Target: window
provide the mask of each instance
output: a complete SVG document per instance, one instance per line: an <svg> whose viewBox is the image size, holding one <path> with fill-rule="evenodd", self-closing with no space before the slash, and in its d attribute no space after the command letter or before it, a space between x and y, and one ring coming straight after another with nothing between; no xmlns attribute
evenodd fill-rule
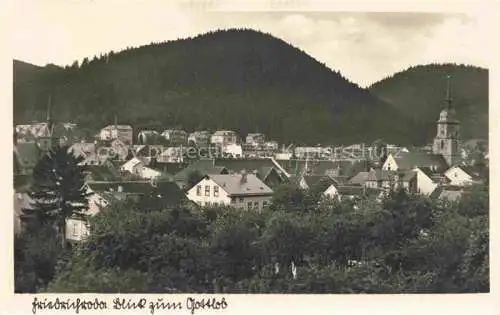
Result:
<svg viewBox="0 0 500 315"><path fill-rule="evenodd" d="M255 201L257 202L254 202L254 209L259 209L259 202Z"/></svg>
<svg viewBox="0 0 500 315"><path fill-rule="evenodd" d="M247 204L247 208L249 209L253 209L252 208L253 203L252 202L248 202Z"/></svg>
<svg viewBox="0 0 500 315"><path fill-rule="evenodd" d="M441 149L443 149L445 144L443 139L441 142Z"/></svg>
<svg viewBox="0 0 500 315"><path fill-rule="evenodd" d="M75 222L72 227L73 227L72 235L75 237L79 236L78 235L78 230L77 223Z"/></svg>
<svg viewBox="0 0 500 315"><path fill-rule="evenodd" d="M234 204L236 202L236 198L235 197L231 197L231 204Z"/></svg>
<svg viewBox="0 0 500 315"><path fill-rule="evenodd" d="M210 186L206 185L205 188L205 196L210 196Z"/></svg>
<svg viewBox="0 0 500 315"><path fill-rule="evenodd" d="M216 207L220 204L218 202L214 202L213 205L215 207Z"/></svg>
<svg viewBox="0 0 500 315"><path fill-rule="evenodd" d="M214 186L213 191L213 195L214 197L218 197L219 195L219 188L218 186Z"/></svg>
<svg viewBox="0 0 500 315"><path fill-rule="evenodd" d="M264 200L262 204L264 209L266 207L268 206L268 202Z"/></svg>
<svg viewBox="0 0 500 315"><path fill-rule="evenodd" d="M201 196L201 188L202 190L201 185L198 185L197 187L196 194L197 196Z"/></svg>
<svg viewBox="0 0 500 315"><path fill-rule="evenodd" d="M240 203L244 202L244 198L242 197L240 197L239 200Z"/></svg>

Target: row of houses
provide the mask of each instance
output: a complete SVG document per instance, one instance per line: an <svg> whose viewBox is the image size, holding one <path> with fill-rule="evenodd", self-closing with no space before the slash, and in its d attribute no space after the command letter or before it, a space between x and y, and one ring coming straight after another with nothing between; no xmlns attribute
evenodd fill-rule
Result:
<svg viewBox="0 0 500 315"><path fill-rule="evenodd" d="M207 146L213 144L223 146L242 144L253 147L264 147L277 149L277 143L273 141L266 142L265 135L261 133L250 133L246 136L245 141L241 141L237 132L230 130L219 130L212 133L208 131L197 131L190 133L181 129L168 129L160 132L153 130L143 130L137 133L137 144L161 144L161 140L165 140L172 145L178 146L191 144L199 147ZM108 140L119 139L128 144L134 143L133 138L133 130L132 126L126 125L109 125L100 130L99 137L100 140Z"/></svg>
<svg viewBox="0 0 500 315"><path fill-rule="evenodd" d="M163 163L138 159L134 157L124 163L114 163L110 161L97 165L86 165L86 186L88 191L94 193L89 201L89 214L93 215L114 200L150 196L154 190L166 203L174 205L182 201L202 207L224 205L246 210L263 209L271 202L274 190L283 183L290 182L305 190L318 189L324 197L338 199L372 196L378 198L391 189L402 187L413 193L418 193L436 198L457 200L470 185L484 181L484 175L472 167L458 166L448 167L442 157L412 152L396 155L390 154L380 169L366 169L363 164L340 161L277 160L273 158L215 159L202 159L188 163ZM19 217L21 208L29 206L30 202L27 192L26 178L29 178L29 173L16 172L15 182L16 192L15 200L16 208L15 215ZM68 239L77 240L82 239L88 233L86 222L70 219L68 223ZM21 150L37 148L24 143L17 147L14 163L20 163ZM16 228L20 225L16 220ZM37 163L32 158L31 163Z"/></svg>

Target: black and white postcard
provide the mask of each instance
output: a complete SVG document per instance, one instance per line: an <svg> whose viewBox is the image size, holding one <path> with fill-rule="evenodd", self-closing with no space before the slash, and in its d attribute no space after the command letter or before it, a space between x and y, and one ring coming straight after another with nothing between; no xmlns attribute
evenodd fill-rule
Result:
<svg viewBox="0 0 500 315"><path fill-rule="evenodd" d="M33 0L10 4L9 32L11 52L8 92L13 94L3 105L13 111L5 123L5 159L12 152L13 175L4 175L6 203L4 214L9 280L6 295L15 297L8 307L9 311L36 314L90 314L94 312L148 314L284 313L335 312L366 313L388 308L401 314L432 312L459 314L475 311L493 315L492 238L494 215L490 211L490 178L494 181L492 104L493 60L498 39L489 2L404 3L293 1L191 1Z"/></svg>

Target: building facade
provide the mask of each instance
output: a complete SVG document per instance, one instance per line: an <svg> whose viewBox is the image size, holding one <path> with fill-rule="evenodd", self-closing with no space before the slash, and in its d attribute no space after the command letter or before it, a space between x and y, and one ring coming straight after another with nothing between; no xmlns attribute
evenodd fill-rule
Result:
<svg viewBox="0 0 500 315"><path fill-rule="evenodd" d="M221 175L214 175L206 176L196 185L189 190L187 194L188 199L201 206L220 206L224 205L246 210L261 210L269 205L272 199L273 191L253 174L225 174Z"/></svg>

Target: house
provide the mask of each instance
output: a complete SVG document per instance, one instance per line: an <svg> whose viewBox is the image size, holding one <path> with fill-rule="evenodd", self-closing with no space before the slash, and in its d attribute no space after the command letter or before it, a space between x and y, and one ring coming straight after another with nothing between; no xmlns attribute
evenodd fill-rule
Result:
<svg viewBox="0 0 500 315"><path fill-rule="evenodd" d="M190 148L179 146L181 147L169 147L163 148L161 152L157 157L157 161L163 163L182 163L184 160L184 155L188 150Z"/></svg>
<svg viewBox="0 0 500 315"><path fill-rule="evenodd" d="M483 180L481 170L471 166L453 166L444 173L444 175L449 181L449 185L460 186L466 186L471 185L477 183L481 183Z"/></svg>
<svg viewBox="0 0 500 315"><path fill-rule="evenodd" d="M49 125L46 121L42 123L37 123L20 125L16 125L15 130L18 142L32 142L39 138L44 137L49 137L51 133L49 129Z"/></svg>
<svg viewBox="0 0 500 315"><path fill-rule="evenodd" d="M273 191L253 174L244 173L240 174L207 175L197 184L187 192L187 198L201 206L210 206L225 205L246 210L260 210L266 207L272 199Z"/></svg>
<svg viewBox="0 0 500 315"><path fill-rule="evenodd" d="M459 201L462 197L464 193L464 191L463 187L456 186L450 185L447 185L443 186L439 186L428 196L432 199L451 202L455 202Z"/></svg>
<svg viewBox="0 0 500 315"><path fill-rule="evenodd" d="M126 125L120 125L114 124L116 125L109 125L100 130L99 139L104 141L109 140L120 139L123 143L128 144L133 144L133 130L132 126Z"/></svg>
<svg viewBox="0 0 500 315"><path fill-rule="evenodd" d="M420 152L413 151L415 152L400 152L397 154L389 154L386 159L382 166L382 170L390 171L405 170L411 170L417 167L424 167L432 169L434 171L444 172L448 167L446 161L441 154L431 154Z"/></svg>
<svg viewBox="0 0 500 315"><path fill-rule="evenodd" d="M154 193L164 206L177 206L184 203L186 200L185 196L173 182L163 182L153 183L149 181L117 181L115 182L97 182L85 184L87 192L91 194L88 200L88 209L85 214L88 216L93 216L98 213L107 206L114 201L127 200L131 200L139 203L144 197L151 197ZM67 220L66 226L67 240L80 241L89 235L88 224L87 220L76 218L71 218Z"/></svg>
<svg viewBox="0 0 500 315"><path fill-rule="evenodd" d="M168 141L170 145L174 146L187 145L188 143L188 133L185 131L181 129L167 129L162 132L161 135Z"/></svg>
<svg viewBox="0 0 500 315"><path fill-rule="evenodd" d="M205 147L209 145L210 143L210 136L211 138L210 132L206 131L196 131L188 135L188 143L192 144L198 147Z"/></svg>
<svg viewBox="0 0 500 315"><path fill-rule="evenodd" d="M132 149L133 155L140 158L147 158L148 161L152 161L152 159L154 159L158 158L162 154L164 150L164 146L162 145L134 145Z"/></svg>
<svg viewBox="0 0 500 315"><path fill-rule="evenodd" d="M265 140L265 135L261 133L249 133L246 138L245 140L246 144L250 145L254 147L262 146L264 144Z"/></svg>
<svg viewBox="0 0 500 315"><path fill-rule="evenodd" d="M299 186L301 189L308 190L313 188L317 189L316 188L320 191L325 191L329 186L334 185L338 186L338 182L337 184L331 177L324 175L304 175L302 176L301 176L298 182L299 182Z"/></svg>
<svg viewBox="0 0 500 315"><path fill-rule="evenodd" d="M429 195L438 187L438 183L437 183L432 179L436 177L436 173L431 168L425 167L417 167L412 170L416 173L417 183L417 192L424 195Z"/></svg>
<svg viewBox="0 0 500 315"><path fill-rule="evenodd" d="M338 186L337 188L337 192L340 197L341 200L350 200L356 198L362 197L364 195L365 191L365 187L361 186L347 186L343 185L345 186Z"/></svg>
<svg viewBox="0 0 500 315"><path fill-rule="evenodd" d="M235 131L225 130L221 130L217 131L211 136L210 141L213 144L215 144L223 147L228 145L237 144L238 142L238 136L236 132Z"/></svg>
<svg viewBox="0 0 500 315"><path fill-rule="evenodd" d="M392 189L404 188L409 192L414 193L418 191L417 173L414 171L391 171L376 169L372 169L367 172L360 172L355 176L351 178L348 182L351 185L356 185L363 186L370 189L381 189L387 192Z"/></svg>
<svg viewBox="0 0 500 315"><path fill-rule="evenodd" d="M277 141L268 141L263 144L265 150L275 151L278 150L278 146L279 146Z"/></svg>
<svg viewBox="0 0 500 315"><path fill-rule="evenodd" d="M100 164L100 161L96 151L96 143L85 142L81 141L73 144L69 147L68 151L72 153L76 157L80 157L84 160L78 164L80 165L96 165Z"/></svg>
<svg viewBox="0 0 500 315"><path fill-rule="evenodd" d="M294 151L296 156L303 159L310 158L326 158L331 157L333 152L333 148L329 147L321 147L317 146L319 147L296 147Z"/></svg>
<svg viewBox="0 0 500 315"><path fill-rule="evenodd" d="M235 144L227 144L229 145L224 145L222 148L222 152L224 156L228 157L239 158L243 157L243 150L241 145Z"/></svg>
<svg viewBox="0 0 500 315"><path fill-rule="evenodd" d="M252 158L232 159L223 158L219 159L213 159L213 165L217 166L221 166L227 169L228 173L238 173L245 172L254 174L267 185L272 188L282 183L286 180L287 176L282 170L280 165L270 158Z"/></svg>
<svg viewBox="0 0 500 315"><path fill-rule="evenodd" d="M145 179L154 179L162 176L162 172L146 166L144 162L140 158L134 157L125 163L120 167L120 171L123 172L133 174Z"/></svg>
<svg viewBox="0 0 500 315"><path fill-rule="evenodd" d="M340 176L348 176L351 172L349 171L352 165L352 162L348 161L315 160L293 159L288 160L284 160L275 160L278 165L280 165L289 176L293 175L298 176L302 174L315 175L325 175L329 176L333 178Z"/></svg>
<svg viewBox="0 0 500 315"><path fill-rule="evenodd" d="M163 144L162 141L163 141L162 137L159 132L158 132L154 130L141 130L138 134L137 136L138 144L147 145Z"/></svg>

